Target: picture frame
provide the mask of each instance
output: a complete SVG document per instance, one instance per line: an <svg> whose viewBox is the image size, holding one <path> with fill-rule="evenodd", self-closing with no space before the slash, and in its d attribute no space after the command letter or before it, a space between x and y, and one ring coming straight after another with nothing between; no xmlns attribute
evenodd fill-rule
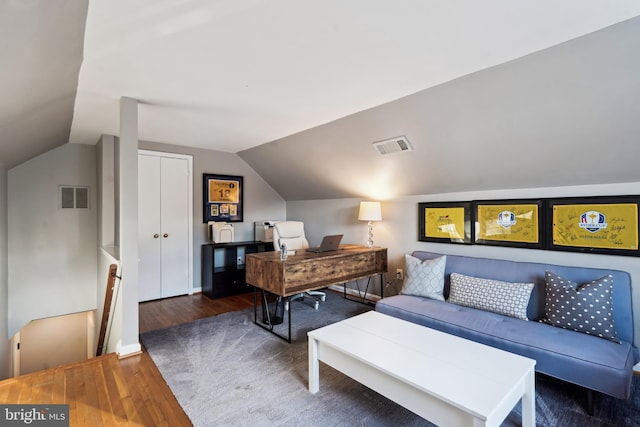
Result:
<svg viewBox="0 0 640 427"><path fill-rule="evenodd" d="M595 197L549 199L547 203L546 214L549 231L548 249L555 250L629 256L640 256L639 241L640 207L640 196L601 196Z"/></svg>
<svg viewBox="0 0 640 427"><path fill-rule="evenodd" d="M243 195L244 189L242 176L226 175L203 173L203 224L210 221L233 222L243 222Z"/></svg>
<svg viewBox="0 0 640 427"><path fill-rule="evenodd" d="M474 222L472 214L472 204L469 200L464 202L424 202L418 203L418 219L419 241L444 243L465 244L472 244L472 237L474 233Z"/></svg>
<svg viewBox="0 0 640 427"><path fill-rule="evenodd" d="M489 245L539 249L544 248L544 212L542 199L507 199L505 200L495 200L473 201L473 209L476 222L475 227L474 243L482 245Z"/></svg>

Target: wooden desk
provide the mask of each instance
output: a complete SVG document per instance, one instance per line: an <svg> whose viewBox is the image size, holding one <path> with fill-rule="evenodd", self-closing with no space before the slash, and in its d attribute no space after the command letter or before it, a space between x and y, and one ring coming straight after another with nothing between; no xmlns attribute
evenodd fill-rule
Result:
<svg viewBox="0 0 640 427"><path fill-rule="evenodd" d="M268 252L247 254L245 258L246 276L246 283L264 291L286 298L305 292L327 287L334 284L340 284L350 281L385 273L387 269L387 249L380 247L367 248L361 245L341 245L339 250L321 253L316 253L299 250L284 261L280 260L280 252ZM291 332L291 306L289 303L289 337L278 336L290 342ZM264 328L265 326L257 322L257 302L254 296L254 305L255 323ZM269 325L267 329L273 332L273 325ZM263 304L265 299L263 294Z"/></svg>
<svg viewBox="0 0 640 427"><path fill-rule="evenodd" d="M387 249L380 247L367 248L360 245L341 245L339 250L322 253L316 253L298 250L295 255L290 256L284 261L280 261L280 252L269 252L253 254L247 254L245 258L246 276L247 283L276 295L281 296L289 296L346 282L387 272Z"/></svg>

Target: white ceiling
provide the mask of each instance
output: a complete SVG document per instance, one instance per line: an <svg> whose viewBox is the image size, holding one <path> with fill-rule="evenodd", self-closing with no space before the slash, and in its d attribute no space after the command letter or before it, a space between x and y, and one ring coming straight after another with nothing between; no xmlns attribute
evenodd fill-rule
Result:
<svg viewBox="0 0 640 427"><path fill-rule="evenodd" d="M290 135L463 76L549 47L640 15L640 2L633 0L604 1L600 0L438 0L179 0L90 0L82 61L70 135L71 142L94 144L102 134L119 134L119 97L126 96L140 100L139 135L142 140L236 152Z"/></svg>
<svg viewBox="0 0 640 427"><path fill-rule="evenodd" d="M528 54L640 15L640 2L633 0L537 0L440 0L352 0L348 1L264 0L5 0L0 2L0 52L3 64L0 85L0 166L9 168L69 141L94 144L102 133L118 135L118 101L121 95L140 99L140 139L235 152L263 144Z"/></svg>

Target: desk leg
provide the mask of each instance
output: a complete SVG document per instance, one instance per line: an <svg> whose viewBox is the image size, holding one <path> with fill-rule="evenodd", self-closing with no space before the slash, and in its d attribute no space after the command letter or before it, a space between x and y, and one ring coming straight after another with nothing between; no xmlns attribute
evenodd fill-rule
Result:
<svg viewBox="0 0 640 427"><path fill-rule="evenodd" d="M535 419L535 377L534 370L533 367L525 380L525 392L522 398L522 427L535 427L536 424Z"/></svg>
<svg viewBox="0 0 640 427"><path fill-rule="evenodd" d="M354 282L356 286L358 293L358 297L351 298L347 296L347 282L343 283L343 297L348 300L357 302L371 306L375 306L375 304L367 301L367 297L368 291L371 281L372 275L367 278L367 283L363 294L358 281L360 279L355 279Z"/></svg>
<svg viewBox="0 0 640 427"><path fill-rule="evenodd" d="M287 339L288 343L291 343L291 334L292 324L291 319L292 313L291 315L292 310L291 297L286 297L285 304L288 304L289 309L288 310L288 337Z"/></svg>
<svg viewBox="0 0 640 427"><path fill-rule="evenodd" d="M255 287L253 288L254 292L253 304L254 306L254 324L257 324L257 288Z"/></svg>
<svg viewBox="0 0 640 427"><path fill-rule="evenodd" d="M288 335L286 336L277 333L274 329L275 326L271 319L271 313L268 307L268 302L265 290L260 290L263 307L265 311L267 324L258 320L257 315L257 287L254 291L254 324L268 331L291 344L291 334L292 330L291 321L291 316L292 306L290 297L278 297L284 299L283 304L288 305ZM276 300L276 306L279 304Z"/></svg>
<svg viewBox="0 0 640 427"><path fill-rule="evenodd" d="M308 384L309 392L313 394L317 393L319 390L319 371L318 348L318 343L316 339L309 337L308 340L309 373Z"/></svg>

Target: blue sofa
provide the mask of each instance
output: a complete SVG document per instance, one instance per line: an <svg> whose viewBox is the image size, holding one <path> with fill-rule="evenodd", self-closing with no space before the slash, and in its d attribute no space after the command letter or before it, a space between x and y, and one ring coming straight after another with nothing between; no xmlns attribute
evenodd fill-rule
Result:
<svg viewBox="0 0 640 427"><path fill-rule="evenodd" d="M376 305L376 311L531 358L536 360L536 371L586 388L589 392L587 405L591 414L593 409L592 390L600 392L622 399L629 399L634 366L640 359L638 349L633 345L634 333L632 306L631 279L629 273L614 270L572 267L547 264L447 255L446 261L444 296L448 297L450 274L454 272L470 276L509 282L535 283L527 309L528 321L424 297L399 295L383 298ZM567 279L581 284L611 274L613 278L613 309L614 321L620 343L538 322L545 314L545 271L551 271ZM437 253L418 251L411 255L422 260L440 257Z"/></svg>

